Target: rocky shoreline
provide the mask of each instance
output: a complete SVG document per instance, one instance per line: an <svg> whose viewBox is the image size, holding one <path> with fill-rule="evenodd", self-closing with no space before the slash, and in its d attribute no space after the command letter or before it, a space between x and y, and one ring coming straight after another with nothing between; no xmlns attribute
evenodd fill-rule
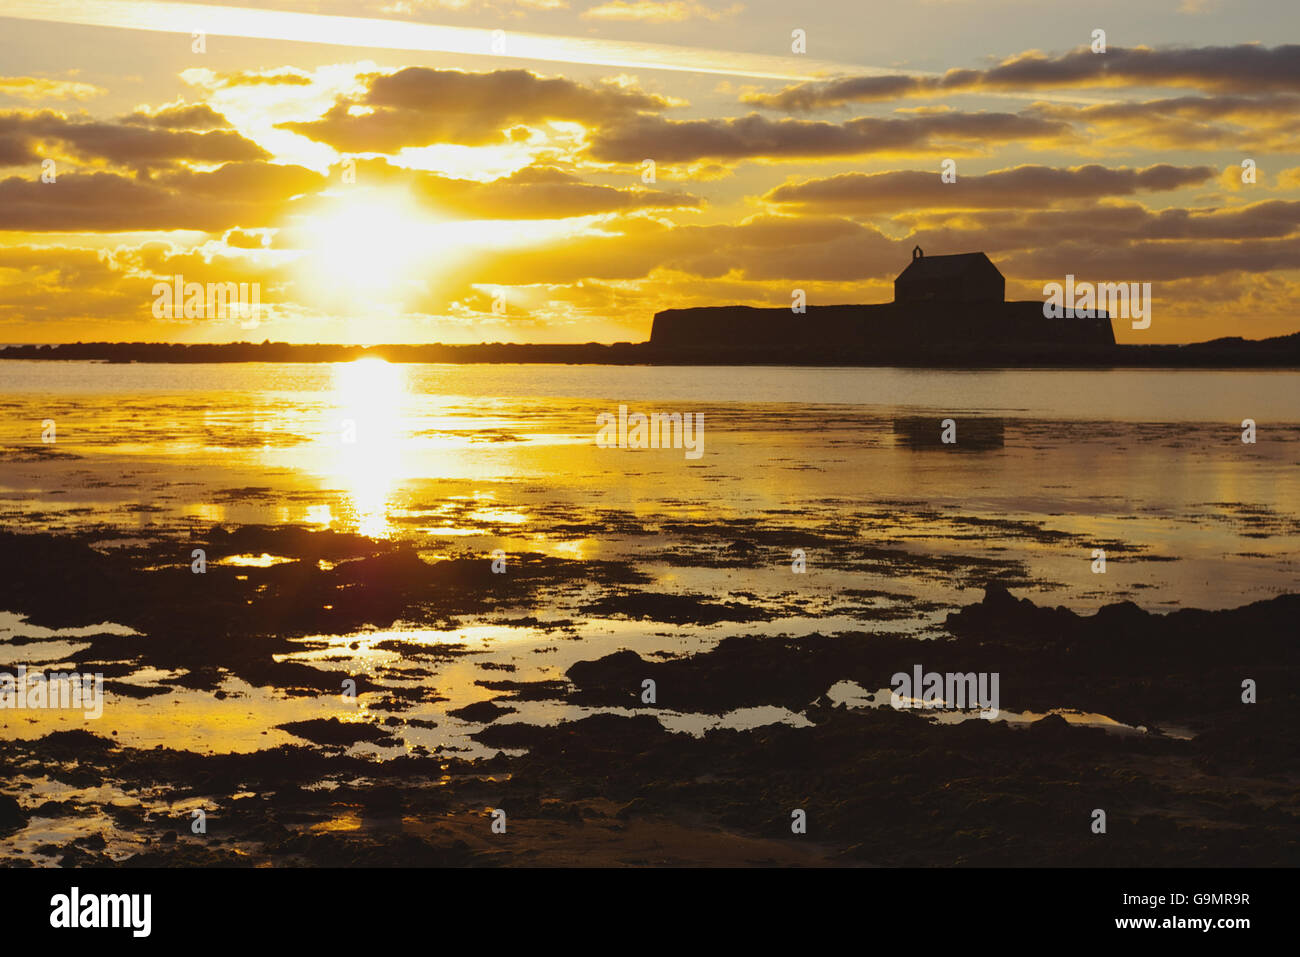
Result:
<svg viewBox="0 0 1300 957"><path fill-rule="evenodd" d="M438 680L404 691L361 683L390 696L357 721L315 719L281 726L304 743L229 754L128 746L96 727L0 741L0 834L7 866L366 865L699 865L1286 866L1296 860L1300 707L1295 631L1300 595L1286 595L1231 610L1152 614L1127 601L1088 615L1036 605L991 582L981 600L953 612L933 638L862 631L794 637L734 635L695 655L643 656L631 647L570 665L561 679L519 680L503 665L475 682L492 697L471 707L486 758L402 745L421 720L405 715L412 705L437 700ZM350 629L422 613L429 621L498 606L507 587L513 606L545 605L549 590L588 580L622 594L646 579L629 564L524 557L508 587L477 559L426 562L400 547L369 555L375 543L335 533L280 529L275 544L298 560L241 576L218 566L197 592L189 569L107 558L74 537L0 535L0 605L47 627L85 626L110 616L138 633L85 635L70 664L106 673L111 694L140 692L128 677L145 669L171 674L172 685L216 694L230 675L288 696L335 695L339 672L283 659L295 634ZM879 690L917 662L948 671L999 672L1006 720L893 709ZM267 530L214 530L206 543L216 554L265 546ZM585 710L585 716L552 722L522 720L527 707L554 702ZM720 719L750 708L784 710L789 718L738 729ZM41 843L34 837L69 820L94 821L90 834ZM416 663L455 660L465 649L399 646ZM706 718L696 734L671 730L667 714ZM205 809L206 833L192 833L192 809ZM687 601L678 616L684 623L705 612ZM1241 700L1246 678L1259 689L1256 704ZM381 757L355 751L358 741L383 746ZM1090 828L1096 809L1106 811L1106 833ZM796 810L806 814L807 833L790 829ZM1066 720L1080 713L1104 715L1106 723ZM496 810L505 811L505 834L492 829ZM645 679L655 682L655 702L644 700Z"/></svg>

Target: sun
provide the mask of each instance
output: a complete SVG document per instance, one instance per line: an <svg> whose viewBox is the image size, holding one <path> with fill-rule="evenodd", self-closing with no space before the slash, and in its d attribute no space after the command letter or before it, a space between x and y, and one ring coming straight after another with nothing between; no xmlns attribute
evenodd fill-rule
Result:
<svg viewBox="0 0 1300 957"><path fill-rule="evenodd" d="M302 279L309 291L332 308L349 310L353 315L402 306L428 288L429 281L442 274L455 251L454 225L422 212L412 198L401 193L376 190L357 189L331 196L307 213L301 221Z"/></svg>

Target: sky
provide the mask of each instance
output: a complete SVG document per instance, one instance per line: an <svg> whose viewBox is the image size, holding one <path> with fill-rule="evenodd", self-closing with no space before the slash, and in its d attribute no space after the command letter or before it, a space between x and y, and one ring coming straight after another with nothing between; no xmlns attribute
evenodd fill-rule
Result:
<svg viewBox="0 0 1300 957"><path fill-rule="evenodd" d="M1300 331L1300 8L1293 0L905 0L813 0L245 0L240 6L139 0L5 0L0 5L0 342L609 342L646 340L654 313L664 308L737 303L788 308L797 289L813 304L886 302L915 245L932 255L984 250L1007 277L1007 298L1042 300L1046 282L1150 282L1152 324L1141 330L1116 322L1120 342L1183 342ZM159 289L181 277L188 283L245 283L258 294L257 316L159 313Z"/></svg>

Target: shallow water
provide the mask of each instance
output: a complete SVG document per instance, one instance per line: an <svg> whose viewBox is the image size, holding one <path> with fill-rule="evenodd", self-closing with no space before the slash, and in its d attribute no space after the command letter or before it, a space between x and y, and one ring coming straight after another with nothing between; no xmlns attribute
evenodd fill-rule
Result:
<svg viewBox="0 0 1300 957"><path fill-rule="evenodd" d="M852 369L394 365L367 361L338 365L166 365L0 362L0 512L8 526L39 529L107 522L123 531L195 523L292 522L422 541L432 549L528 546L574 558L646 552L639 538L660 519L754 519L816 529L818 522L860 520L863 537L926 548L1007 549L1030 563L1035 579L1064 584L1063 599L1088 604L1143 592L1146 603L1180 603L1195 589L1197 604L1220 608L1275 592L1293 579L1300 486L1293 478L1300 451L1300 374L1269 371L952 371ZM597 449L595 416L621 404L637 411L704 413L703 455L690 460L683 450ZM987 452L908 448L892 430L899 415L956 416L999 416L1005 423L1005 447ZM1089 540L1119 540L1141 551L1140 561L1109 561L1106 579L1089 572ZM1059 544L988 522L1028 522L1079 539L1067 549ZM641 527L620 529L592 515L617 512ZM1258 444L1240 442L1242 419L1258 422ZM45 420L54 421L55 444L40 442Z"/></svg>
<svg viewBox="0 0 1300 957"><path fill-rule="evenodd" d="M632 646L642 656L703 651L728 634L800 634L858 630L932 634L949 610L978 599L984 579L999 577L1036 602L1086 610L1127 598L1151 609L1234 607L1294 589L1300 545L1300 374L1290 372L833 369L391 365L371 360L343 365L130 365L0 362L0 517L10 531L96 530L105 550L135 542L175 542L175 563L189 563L186 533L219 525L294 523L416 543L427 561L463 554L538 552L571 560L628 559L654 579L642 590L744 603L758 620L684 624L582 610L600 595L587 584L558 589L540 623L499 615L446 627L403 621L386 631L314 636L285 659L372 678L385 687L434 686L440 698L401 712L427 724L403 728L404 745L491 753L466 737L481 725L445 713L498 695L479 681L555 679L571 664ZM294 697L229 678L222 698L169 683L175 676L144 673L123 679L166 690L154 697L115 697L104 719L122 744L242 752L297 741L278 724L310 718L376 719L377 692L345 704L332 697ZM703 454L596 447L596 416L622 404L641 412L703 413ZM79 647L75 632L45 630L0 617L4 658L53 668ZM916 447L894 430L900 416L956 420L957 446ZM749 709L726 717L677 714L668 709L664 722L683 730L797 719L784 709ZM395 635L405 641L468 645L473 655L420 661L371 647ZM0 734L27 738L80 723L80 717L48 713L0 717ZM549 721L588 712L557 702L523 702L501 720ZM1004 426L1000 448L962 447L973 418L999 418ZM280 564L285 557L255 550L226 562L250 572ZM718 561L721 548L758 542L754 561ZM1258 423L1258 443L1240 441L1245 417ZM1108 552L1105 574L1092 572L1095 548ZM791 570L796 548L806 553L806 574ZM392 753L385 745L359 744L359 753ZM41 442L52 419L55 442Z"/></svg>

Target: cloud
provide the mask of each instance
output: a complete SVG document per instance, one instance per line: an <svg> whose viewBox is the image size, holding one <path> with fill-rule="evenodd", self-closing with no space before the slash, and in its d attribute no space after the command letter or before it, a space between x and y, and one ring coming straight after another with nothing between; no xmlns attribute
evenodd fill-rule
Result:
<svg viewBox="0 0 1300 957"><path fill-rule="evenodd" d="M181 169L170 170L150 180L109 172L59 174L53 184L14 176L0 181L0 229L33 232L175 230L221 231L235 226L254 227L272 225L295 195L323 188L326 178L305 168L258 162L231 163L209 172Z"/></svg>
<svg viewBox="0 0 1300 957"><path fill-rule="evenodd" d="M270 71L236 71L221 73L204 72L205 85L211 89L224 89L236 87L255 86L294 85L303 86L312 85L311 73L293 68L283 68Z"/></svg>
<svg viewBox="0 0 1300 957"><path fill-rule="evenodd" d="M647 157L664 164L688 162L705 158L723 160L804 158L934 152L958 146L974 151L989 143L1072 138L1068 122L1023 114L947 111L887 118L868 117L853 119L840 124L793 119L771 120L757 113L730 119L675 120L647 115L594 131L589 151L594 160L637 164Z"/></svg>
<svg viewBox="0 0 1300 957"><path fill-rule="evenodd" d="M130 125L140 125L166 129L201 130L228 129L232 126L227 119L207 104L198 104L188 105L180 103L165 106L155 111L139 110L122 118L121 122Z"/></svg>
<svg viewBox="0 0 1300 957"><path fill-rule="evenodd" d="M937 224L928 223L931 213L896 217L890 235L873 225L827 215L759 215L737 224L669 225L655 219L631 217L593 232L558 240L543 247L503 251L470 263L458 274L465 283L505 286L648 280L645 288L652 289L663 270L707 280L806 283L889 282L909 260L911 247L918 244L931 253L986 251L1011 280L1058 278L1068 272L1099 281L1160 281L1244 272L1258 274L1300 267L1300 202L1272 200L1232 209L1173 209L1154 211L1134 203L1093 205L1071 210L991 210L938 218Z"/></svg>
<svg viewBox="0 0 1300 957"><path fill-rule="evenodd" d="M273 240L273 230L258 230L230 229L223 235L222 240L226 246L237 249L260 249L269 247Z"/></svg>
<svg viewBox="0 0 1300 957"><path fill-rule="evenodd" d="M1109 47L1105 54L1096 54L1086 47L1052 57L1032 50L1009 58L988 69L951 69L937 78L897 74L855 77L799 83L774 94L749 94L742 101L762 107L790 112L804 112L911 96L935 96L956 92L1011 92L1057 88L1146 87L1189 87L1209 91L1247 93L1300 90L1300 45L1290 44L1270 48L1251 43L1227 47L1173 48L1166 49Z"/></svg>
<svg viewBox="0 0 1300 957"><path fill-rule="evenodd" d="M1095 281L1154 281L1162 315L1189 317L1217 335L1235 331L1235 310L1257 307L1275 332L1292 330L1300 238L1300 172L1286 169L1300 146L1300 91L1277 79L1208 81L1204 95L1177 90L1095 103L1092 97L1016 104L1006 112L954 109L918 99L856 115L733 114L737 91L693 83L664 88L724 109L675 112L682 102L628 77L602 82L543 76L524 69L486 72L332 62L309 71L264 61L265 70L184 70L184 98L101 118L57 102L0 112L0 161L28 167L0 172L0 230L19 246L0 246L0 315L10 339L40 338L21 322L49 322L60 338L94 337L98 319L116 322L114 338L238 338L238 327L154 323L148 309L155 275L258 281L283 318L271 338L344 338L353 331L332 319L349 312L329 280L356 281L348 245L388 256L384 241L411 248L411 259L376 279L407 333L576 341L643 336L654 310L672 305L738 302L782 307L796 286L818 302L883 302L917 243L933 254L985 249L1005 273L1016 297L1036 297L1043 282L1069 273ZM823 91L810 108L946 93L1048 88L1057 83L1114 90L1153 62L1123 55L1095 84L1069 78L1091 67L1082 57L1025 54L976 71L952 71L934 81L900 74L805 84L795 89ZM585 0L574 7L655 9L640 24L680 6ZM357 183L345 186L334 149L356 154ZM1234 183L1244 156L1260 162L1259 186ZM959 157L957 183L941 183L938 159ZM645 158L659 163L659 186L644 184L637 174ZM502 289L512 302L507 320L491 316L491 300ZM58 160L57 182L38 182L42 157ZM1165 77L1176 77L1168 51L1161 54ZM701 0L720 12L731 0Z"/></svg>
<svg viewBox="0 0 1300 957"><path fill-rule="evenodd" d="M1254 97L1231 96L1183 97L1089 105L1035 103L1027 112L1032 115L1056 119L1097 131L1090 139L1097 145L1109 148L1212 150L1227 148L1289 152L1300 147L1300 95L1276 93Z"/></svg>
<svg viewBox="0 0 1300 957"><path fill-rule="evenodd" d="M210 171L175 169L158 174L153 181L185 197L201 198L206 202L211 198L244 204L277 204L286 202L293 197L322 189L329 181L323 175L299 166L247 161L229 163Z"/></svg>
<svg viewBox="0 0 1300 957"><path fill-rule="evenodd" d="M583 12L580 18L607 21L632 21L650 23L678 23L690 20L704 20L714 22L733 17L744 9L744 4L736 3L721 9L715 9L693 0L609 0Z"/></svg>
<svg viewBox="0 0 1300 957"><path fill-rule="evenodd" d="M526 70L504 70L481 74L410 66L394 73L370 75L367 92L355 99L341 98L321 117L315 121L285 123L280 126L347 152L395 152L403 148L440 143L484 145L501 141L505 130L514 125L564 121L596 126L625 119L646 111L658 111L672 105L664 98L615 85L589 86L564 78L544 78Z"/></svg>
<svg viewBox="0 0 1300 957"><path fill-rule="evenodd" d="M104 88L86 83L37 77L0 77L0 96L32 100L82 100L103 95L107 92Z"/></svg>
<svg viewBox="0 0 1300 957"><path fill-rule="evenodd" d="M1021 253L1007 258L1006 268L1020 274L1061 278L1071 272L1081 280L1102 281L1149 281L1154 283L1199 277L1219 276L1239 272L1256 275L1270 271L1300 269L1300 238L1250 240L1230 244L1214 241L1179 244L1139 241L1123 246L1059 241L1054 247Z"/></svg>
<svg viewBox="0 0 1300 957"><path fill-rule="evenodd" d="M929 214L895 217L895 225L910 229L909 239L931 252L982 250L1007 265L1006 275L1037 276L1087 272L1106 280L1144 277L1148 280L1183 278L1245 270L1259 273L1300 266L1300 202L1271 200L1233 208L1151 210L1134 203L1099 204L1066 211L1051 210L975 212L932 225Z"/></svg>
<svg viewBox="0 0 1300 957"><path fill-rule="evenodd" d="M49 246L20 245L0 247L0 322L11 323L23 322L30 327L46 326L56 329L77 321L99 322L147 315L147 306L140 288L124 281L123 275L101 254L94 250L65 245Z"/></svg>
<svg viewBox="0 0 1300 957"><path fill-rule="evenodd" d="M159 116L138 113L118 122L73 118L54 111L29 112L18 110L0 112L0 159L17 158L18 162L28 162L39 156L50 155L44 144L50 144L55 152L63 152L83 161L103 160L138 170L168 167L183 161L210 163L268 158L268 154L258 145L233 131L172 129L157 124L173 122L187 114L185 110L165 112ZM190 117L208 116L212 112L200 107Z"/></svg>
<svg viewBox="0 0 1300 957"><path fill-rule="evenodd" d="M580 235L539 248L505 251L471 264L464 281L485 284L568 284L589 280L608 281L644 279L663 269L703 278L730 277L749 280L831 281L865 276L864 263L899 263L907 255L902 243L887 237L874 227L835 217L799 217L760 215L736 224L672 225L654 219L630 217L617 224L605 224L599 233Z"/></svg>
<svg viewBox="0 0 1300 957"><path fill-rule="evenodd" d="M959 174L955 183L943 183L938 171L898 170L871 174L852 172L776 187L763 197L769 202L795 208L861 214L889 213L922 207L935 210L1036 208L1054 206L1109 196L1126 196L1141 191L1169 191L1212 180L1217 170L1210 166L1184 167L1162 164L1140 169L1114 168L1092 165L1063 168L1028 165L977 175Z"/></svg>
<svg viewBox="0 0 1300 957"><path fill-rule="evenodd" d="M451 178L432 173L395 167L382 160L370 160L357 163L358 182L405 186L435 213L470 219L556 219L635 210L697 208L703 204L701 198L685 192L613 187L586 183L576 176L553 167L539 166L526 167L508 176L485 182Z"/></svg>
<svg viewBox="0 0 1300 957"><path fill-rule="evenodd" d="M482 13L489 11L503 15L522 16L526 10L546 11L567 9L569 5L567 0L502 0L498 3L493 0L388 0L380 5L380 12L405 16L429 10L458 12L473 8L475 12Z"/></svg>
<svg viewBox="0 0 1300 957"><path fill-rule="evenodd" d="M652 311L670 305L734 302L776 306L787 304L791 288L805 288L814 301L865 302L888 300L890 282L904 264L914 243L936 252L987 250L1007 276L1012 297L1036 298L1043 282L1070 273L1090 281L1153 281L1162 323L1196 323L1197 334L1174 332L1173 339L1223 334L1222 317L1252 314L1266 319L1255 335L1287 330L1293 316L1277 303L1293 301L1297 286L1279 271L1300 269L1300 202L1270 201L1234 209L1151 211L1135 204L1100 205L1070 211L983 210L937 226L906 227L906 217L895 218L904 227L891 237L875 227L834 216L759 215L735 224L674 226L660 219L635 215L530 248L493 250L433 282L415 307L421 314L464 323L451 337L471 341L504 335L500 326L487 333L478 316L489 307L483 290L508 290L513 324L525 338L576 341L591 338L589 322L602 321L629 339L644 335ZM66 303L73 302L85 320L142 321L147 328L152 277L182 273L191 278L262 283L264 301L289 314L312 315L310 292L256 230L234 230L220 243L212 241L185 249L165 241L126 246L98 255L73 248L0 247L0 296L0 319L55 322L68 330ZM197 322L172 334L237 337L235 328ZM1190 295L1214 304L1214 322L1199 313ZM321 338L322 325L313 324L306 338Z"/></svg>
<svg viewBox="0 0 1300 957"><path fill-rule="evenodd" d="M1154 116L1171 117L1201 121L1230 121L1253 124L1263 121L1282 119L1294 121L1300 108L1300 94L1276 93L1259 96L1192 96L1102 103L1089 105L1041 103L1034 104L1035 112L1072 121L1126 123L1137 122Z"/></svg>

